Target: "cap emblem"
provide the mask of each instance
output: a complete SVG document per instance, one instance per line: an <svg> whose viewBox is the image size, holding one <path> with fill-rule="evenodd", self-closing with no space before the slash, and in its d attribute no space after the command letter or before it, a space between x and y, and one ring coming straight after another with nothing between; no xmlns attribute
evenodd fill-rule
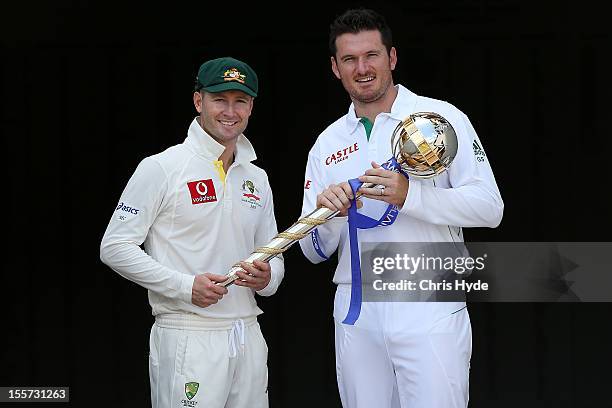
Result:
<svg viewBox="0 0 612 408"><path fill-rule="evenodd" d="M235 68L232 68L227 70L223 73L223 77L224 81L237 81L243 84L245 83L245 78L247 77Z"/></svg>

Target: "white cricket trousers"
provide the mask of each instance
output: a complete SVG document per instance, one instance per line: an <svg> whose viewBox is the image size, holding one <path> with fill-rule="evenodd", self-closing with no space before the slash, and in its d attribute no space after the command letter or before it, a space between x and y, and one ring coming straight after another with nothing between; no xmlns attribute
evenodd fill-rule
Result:
<svg viewBox="0 0 612 408"><path fill-rule="evenodd" d="M203 318L192 314L165 314L157 316L150 335L150 351L149 366L152 408L181 408L185 407L206 408L268 408L267 346L255 317L233 320Z"/></svg>
<svg viewBox="0 0 612 408"><path fill-rule="evenodd" d="M468 403L469 365L471 356L472 336L468 312L464 302L363 302L360 315L354 326L342 324L348 310L350 299L350 285L338 285L334 302L336 368L339 391L343 408L466 408Z"/></svg>

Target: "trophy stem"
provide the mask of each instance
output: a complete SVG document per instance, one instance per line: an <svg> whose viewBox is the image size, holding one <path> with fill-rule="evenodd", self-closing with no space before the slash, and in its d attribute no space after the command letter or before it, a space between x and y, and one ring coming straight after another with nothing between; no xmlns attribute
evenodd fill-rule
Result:
<svg viewBox="0 0 612 408"><path fill-rule="evenodd" d="M318 226L323 224L336 216L340 212L321 207L301 218L289 228L275 236L269 243L262 247L255 249L251 254L244 262L252 263L256 260L266 262L290 248L294 244L301 239L305 237ZM217 284L226 287L230 285L239 278L235 272L243 270L239 263L235 263L226 276L226 280ZM364 183L362 187L369 188L378 186L372 183ZM356 198L362 197L362 193L357 193Z"/></svg>

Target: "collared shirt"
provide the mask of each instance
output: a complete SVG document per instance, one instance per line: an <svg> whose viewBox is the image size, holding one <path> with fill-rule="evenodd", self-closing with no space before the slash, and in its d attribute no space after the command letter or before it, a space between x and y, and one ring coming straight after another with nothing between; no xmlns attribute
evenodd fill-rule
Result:
<svg viewBox="0 0 612 408"><path fill-rule="evenodd" d="M172 147L161 153L145 158L138 166L123 192L101 243L101 257L104 262L121 275L147 288L153 315L168 313L194 313L205 317L235 319L261 314L251 289L234 285L228 287L229 292L216 304L203 308L191 304L192 287L195 276L207 272L225 275L235 263L247 258L255 248L266 245L277 233L272 194L266 173L250 162L256 158L253 147L244 135L240 135L237 141L234 161L226 175L218 159L225 148L204 131L195 119L190 126L184 143ZM275 292L283 278L284 268L282 257L270 261L272 276L269 285L257 293L267 296ZM144 243L144 252L139 246Z"/></svg>
<svg viewBox="0 0 612 408"><path fill-rule="evenodd" d="M390 111L380 113L376 116L369 140L352 103L346 115L333 123L319 135L308 156L302 216L316 209L316 196L331 184L338 184L362 175L371 165L371 160L381 164L391 158L392 152L390 140L397 125L409 115L416 112L437 112L451 123L458 137L458 152L449 170L433 178L424 180L410 177L408 194L395 223L390 226L359 231L359 242L452 242L463 241L462 227L496 227L502 219L503 203L490 166L478 137L466 115L449 103L416 95L401 85L397 85L398 93ZM350 255L346 217L337 217L317 228L319 238L316 246L310 236L299 241L306 258L315 263L323 261L321 251L328 257L338 249L339 259L333 280L339 284L349 284L351 280ZM360 212L373 218L378 219L388 204L380 201L364 199L364 205Z"/></svg>

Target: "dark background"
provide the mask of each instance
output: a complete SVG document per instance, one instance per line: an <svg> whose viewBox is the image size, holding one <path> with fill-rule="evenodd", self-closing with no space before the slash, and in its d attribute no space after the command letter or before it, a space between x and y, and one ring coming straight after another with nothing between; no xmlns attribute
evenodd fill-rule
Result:
<svg viewBox="0 0 612 408"><path fill-rule="evenodd" d="M278 226L284 230L300 216L306 155L319 132L347 110L350 101L329 68L327 31L330 21L351 3L319 5L296 1L264 6L256 3L204 2L187 5L182 2L113 4L63 0L55 2L6 2L0 16L0 124L7 224L1 280L3 311L0 386L70 385L72 406L136 407L149 405L148 366L148 335L153 320L144 290L117 275L99 261L99 243L124 185L141 159L182 141L195 114L191 98L194 75L203 60L228 55L245 60L258 72L261 90L247 132L258 153L257 164L267 170L274 193ZM370 5L388 17L399 59L394 78L414 92L453 103L469 116L484 145L506 205L500 228L466 230L468 241L608 241L612 220L609 209L610 141L608 118L610 33L608 17L595 3L562 1L460 0ZM609 395L612 330L609 304L597 303L475 303L470 308L474 336L471 375L471 407L610 407ZM258 301L265 312L260 321L269 345L270 401L272 407L339 407L334 365L332 307L332 263L309 265L296 246L286 254L286 277L276 296Z"/></svg>

